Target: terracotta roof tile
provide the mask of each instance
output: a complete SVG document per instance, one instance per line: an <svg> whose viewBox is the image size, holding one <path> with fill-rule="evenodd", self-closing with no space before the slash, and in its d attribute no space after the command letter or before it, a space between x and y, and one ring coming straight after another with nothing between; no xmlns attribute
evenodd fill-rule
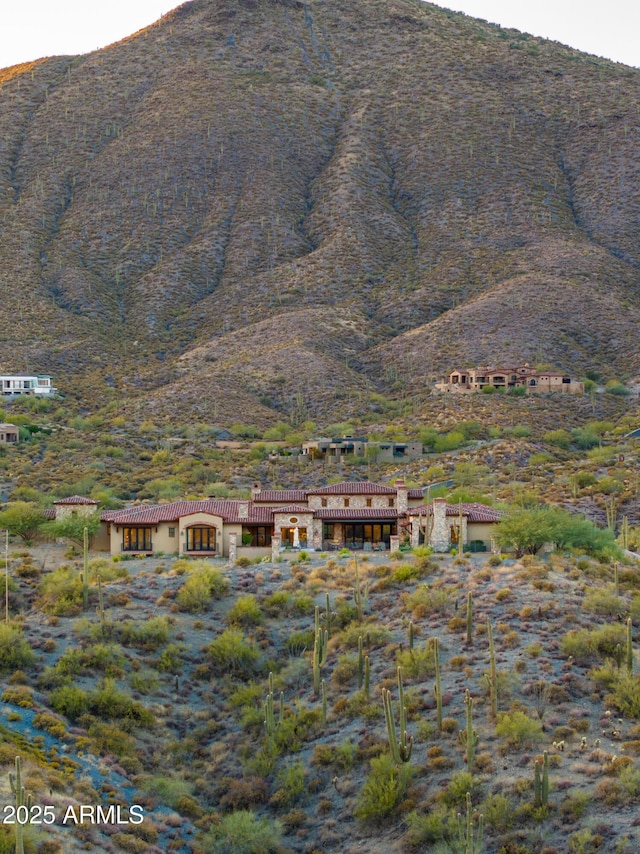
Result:
<svg viewBox="0 0 640 854"><path fill-rule="evenodd" d="M255 495L253 501L257 503L272 502L270 503L279 502L292 503L306 501L307 494L306 490L289 489L287 490L263 490Z"/></svg>
<svg viewBox="0 0 640 854"><path fill-rule="evenodd" d="M314 510L314 516L325 521L338 520L357 520L361 521L370 520L381 520L396 521L398 518L397 510L393 508L323 508Z"/></svg>
<svg viewBox="0 0 640 854"><path fill-rule="evenodd" d="M289 505L273 507L268 508L272 514L277 513L293 514L296 513L300 514L303 513L314 513L313 509L305 505Z"/></svg>
<svg viewBox="0 0 640 854"><path fill-rule="evenodd" d="M97 505L100 503L96 500L94 500L83 496L76 495L67 497L57 500L52 503L55 505Z"/></svg>
<svg viewBox="0 0 640 854"><path fill-rule="evenodd" d="M380 484L365 481L363 482L351 482L347 481L329 485L308 491L308 495L343 495L382 494L395 495L397 491L396 488Z"/></svg>
<svg viewBox="0 0 640 854"><path fill-rule="evenodd" d="M266 507L256 507L252 502L248 502L248 517L239 517L239 506L241 502L233 500L224 500L206 499L197 501L178 501L160 505L142 505L114 511L107 511L101 514L101 520L119 525L155 525L165 522L176 522L182 517L197 513L202 513L218 516L228 523L263 524L270 524L272 520L272 508Z"/></svg>
<svg viewBox="0 0 640 854"><path fill-rule="evenodd" d="M490 507L479 503L462 503L462 514L467 517L469 522L498 522L502 517L501 512ZM432 505L422 505L409 508L407 512L410 515L421 515L432 514ZM446 516L458 516L460 511L459 504L446 504Z"/></svg>

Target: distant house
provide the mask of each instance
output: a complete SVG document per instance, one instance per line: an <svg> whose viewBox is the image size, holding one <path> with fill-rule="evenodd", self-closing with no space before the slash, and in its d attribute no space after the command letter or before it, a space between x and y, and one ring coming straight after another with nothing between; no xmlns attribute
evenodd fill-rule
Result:
<svg viewBox="0 0 640 854"><path fill-rule="evenodd" d="M339 457L349 455L364 457L371 454L376 462L392 462L400 460L411 460L420 459L422 455L422 443L418 441L399 442L391 441L370 441L365 437L344 436L339 438L322 438L314 439L304 442L302 446L302 454L316 458L329 457Z"/></svg>
<svg viewBox="0 0 640 854"><path fill-rule="evenodd" d="M13 424L5 423L0 423L0 444L11 444L19 442L19 428Z"/></svg>
<svg viewBox="0 0 640 854"><path fill-rule="evenodd" d="M584 383L573 379L567 375L555 370L543 371L536 371L527 364L519 366L490 367L486 366L453 370L449 375L448 380L439 386L441 390L457 392L473 392L480 391L486 386L492 386L499 389L524 388L527 393L548 393L552 392L578 394L584 392Z"/></svg>
<svg viewBox="0 0 640 854"><path fill-rule="evenodd" d="M426 539L437 551L446 551L459 541L460 517L463 546L475 541L488 549L491 544L491 528L500 517L496 512L482 505L425 505L422 488L409 488L399 479L393 486L370 482L343 482L314 489L264 490L256 483L248 500L207 499L194 501L178 501L160 505L141 505L119 510L104 511L101 515L105 539L112 554L151 554L155 552L196 556L224 556L233 559L240 553L250 556L277 556L282 549L333 550L343 548L368 551L395 549L403 539L415 545Z"/></svg>
<svg viewBox="0 0 640 854"><path fill-rule="evenodd" d="M44 396L50 396L56 394L57 390L52 384L52 378L47 375L2 375L0 378L0 394L7 396L27 395Z"/></svg>

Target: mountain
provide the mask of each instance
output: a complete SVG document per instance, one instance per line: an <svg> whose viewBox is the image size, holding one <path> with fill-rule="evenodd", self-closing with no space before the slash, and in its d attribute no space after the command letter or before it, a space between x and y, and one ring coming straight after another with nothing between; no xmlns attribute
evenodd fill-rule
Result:
<svg viewBox="0 0 640 854"><path fill-rule="evenodd" d="M133 411L159 410L169 417L265 422L291 413L340 416L369 395L404 392L459 365L511 360L552 363L577 376L592 367L605 377L640 373L637 342L640 317L640 71L414 0L355 0L341 4L318 0L192 0L122 42L85 56L53 57L0 71L0 270L3 372L51 372L62 391L88 408L126 392Z"/></svg>

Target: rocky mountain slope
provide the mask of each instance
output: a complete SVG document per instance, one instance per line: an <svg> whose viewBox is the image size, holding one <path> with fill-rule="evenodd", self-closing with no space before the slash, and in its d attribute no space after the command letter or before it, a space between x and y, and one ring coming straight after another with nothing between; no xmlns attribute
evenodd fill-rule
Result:
<svg viewBox="0 0 640 854"><path fill-rule="evenodd" d="M142 408L149 394L200 418L236 419L239 405L250 420L278 419L295 405L314 415L328 407L338 416L352 391L389 393L443 373L453 364L507 359L552 362L577 375L593 367L606 377L638 373L640 149L638 123L640 72L414 0L356 0L345 5L313 0L192 0L123 42L82 57L54 57L0 71L0 311L5 343L0 359L2 371L50 371L63 391L91 407L109 385L127 389ZM223 400L232 386L236 397L230 405Z"/></svg>

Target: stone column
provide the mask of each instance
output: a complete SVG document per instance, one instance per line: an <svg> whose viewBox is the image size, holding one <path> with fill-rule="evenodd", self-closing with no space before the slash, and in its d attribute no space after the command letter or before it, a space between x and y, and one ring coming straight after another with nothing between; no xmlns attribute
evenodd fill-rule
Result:
<svg viewBox="0 0 640 854"><path fill-rule="evenodd" d="M404 479L400 478L395 481L394 487L395 486L397 498L396 502L398 515L406 513L408 506L408 489L405 483Z"/></svg>
<svg viewBox="0 0 640 854"><path fill-rule="evenodd" d="M390 552L399 551L400 541L400 535L390 535Z"/></svg>
<svg viewBox="0 0 640 854"><path fill-rule="evenodd" d="M279 557L280 553L281 543L281 537L280 533L274 534L272 536L271 550L272 550L271 558L272 562L275 562L277 557Z"/></svg>
<svg viewBox="0 0 640 854"><path fill-rule="evenodd" d="M421 520L421 515L413 515L410 517L411 521L411 533L410 538L411 546L415 547L419 545L420 524Z"/></svg>
<svg viewBox="0 0 640 854"><path fill-rule="evenodd" d="M237 533L232 531L229 535L229 563L235 563L237 556Z"/></svg>
<svg viewBox="0 0 640 854"><path fill-rule="evenodd" d="M451 545L450 536L450 531L446 515L447 503L445 498L435 498L432 505L433 515L433 521L430 540L430 543L435 552L442 553L449 551Z"/></svg>

